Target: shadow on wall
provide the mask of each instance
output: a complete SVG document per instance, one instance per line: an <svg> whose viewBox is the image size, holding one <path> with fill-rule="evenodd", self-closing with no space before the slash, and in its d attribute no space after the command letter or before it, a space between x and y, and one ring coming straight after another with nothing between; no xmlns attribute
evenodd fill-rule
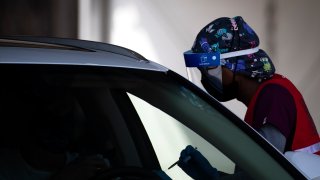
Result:
<svg viewBox="0 0 320 180"><path fill-rule="evenodd" d="M70 0L66 1L60 0L2 0L0 7L0 34L5 36L10 35L24 35L45 36L56 37L77 38L77 15L78 11L77 0Z"/></svg>

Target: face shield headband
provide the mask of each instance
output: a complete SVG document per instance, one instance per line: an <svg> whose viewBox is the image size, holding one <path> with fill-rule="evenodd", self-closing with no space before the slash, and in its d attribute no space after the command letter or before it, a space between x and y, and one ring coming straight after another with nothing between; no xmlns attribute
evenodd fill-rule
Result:
<svg viewBox="0 0 320 180"><path fill-rule="evenodd" d="M234 87L223 87L222 80L222 73L221 66L224 65L222 60L228 58L246 55L255 53L259 51L259 47L255 48L237 51L221 54L219 52L201 53L193 53L190 51L185 52L184 55L186 67L197 67L201 71L202 77L202 83L207 91L216 98L220 101L224 102L233 99L233 95Z"/></svg>
<svg viewBox="0 0 320 180"><path fill-rule="evenodd" d="M184 55L185 63L186 67L203 67L220 66L221 64L221 60L233 57L241 56L255 53L259 51L259 47L255 47L255 48L237 51L226 53L221 54L220 52L200 53L194 53L190 50L185 52Z"/></svg>

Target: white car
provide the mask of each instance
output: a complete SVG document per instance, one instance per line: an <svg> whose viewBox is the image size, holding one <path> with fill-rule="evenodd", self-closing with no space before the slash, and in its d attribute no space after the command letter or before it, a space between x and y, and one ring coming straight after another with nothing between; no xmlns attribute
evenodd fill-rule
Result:
<svg viewBox="0 0 320 180"><path fill-rule="evenodd" d="M233 173L237 167L252 179L282 179L302 179L315 178L302 173L254 130L203 90L181 76L167 68L146 59L137 53L125 48L103 43L69 39L26 37L2 37L0 41L0 138L0 179L47 179L57 174L68 177L66 171L60 171L66 166L72 166L78 159L94 156L103 159L108 168L89 176L93 179L147 179L158 178L185 179L189 178L178 166L168 169L171 164L178 160L180 151L188 144L195 145L221 174L222 179ZM60 156L53 154L63 152L63 164L59 160ZM77 176L87 170L77 169ZM86 175L81 175L78 179L85 179ZM170 177L160 176L166 174Z"/></svg>

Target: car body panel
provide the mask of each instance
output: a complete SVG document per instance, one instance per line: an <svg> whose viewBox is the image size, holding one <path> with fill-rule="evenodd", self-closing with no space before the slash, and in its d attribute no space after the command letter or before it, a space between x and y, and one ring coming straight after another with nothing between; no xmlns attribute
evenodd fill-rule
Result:
<svg viewBox="0 0 320 180"><path fill-rule="evenodd" d="M49 38L41 41L37 39L33 39L36 43L30 45L37 45L44 48L34 48L28 44L23 48L10 46L1 48L0 53L0 63L31 64L45 64L78 65L105 66L116 67L133 68L150 70L166 72L168 69L160 65L146 59L140 55L129 50L112 45L108 45L101 43L88 42L84 41L78 44L79 48L73 48L77 41L66 39L55 39L56 45L49 48L47 44L53 40ZM24 42L23 40L15 41L2 40L2 44L11 43L17 43L17 45L23 46ZM69 46L67 42L73 45L69 49L60 47L58 45L66 43L63 47ZM119 51L120 48L123 51ZM14 53L18 51L20 53ZM24 39L29 39L25 37Z"/></svg>

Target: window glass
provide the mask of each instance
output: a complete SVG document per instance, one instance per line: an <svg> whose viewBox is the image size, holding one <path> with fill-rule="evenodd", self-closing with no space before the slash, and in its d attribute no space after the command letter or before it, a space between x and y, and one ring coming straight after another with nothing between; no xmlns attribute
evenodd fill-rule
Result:
<svg viewBox="0 0 320 180"><path fill-rule="evenodd" d="M157 155L162 169L174 179L179 177L180 178L184 177L185 180L189 178L177 165L169 170L168 171L168 167L179 159L180 152L189 144L197 148L209 161L213 165L220 171L232 174L234 170L234 163L218 150L197 134L182 124L174 118L166 113L160 110L152 105L137 97L129 93L129 96L133 103L144 125Z"/></svg>
<svg viewBox="0 0 320 180"><path fill-rule="evenodd" d="M281 164L276 161L280 160L273 157L255 140L260 137L244 125L240 119L232 119L230 113L203 92L180 79L161 72L157 72L119 68L96 68L61 66L18 66L11 68L2 65L0 78L2 83L0 90L1 104L0 102L1 132L2 146L9 146L20 147L18 143L26 143L24 132L36 132L26 128L34 127L46 135L48 131L39 128L38 120L47 128L68 128L70 124L61 123L55 119L70 121L76 119L74 129L75 138L70 136L74 144L72 151L88 154L97 153L104 155L110 162L111 166L134 166L159 170L158 160L162 169L174 179L190 179L177 165L168 171L168 167L178 160L181 151L188 145L195 146L208 159L210 163L220 171L233 174L235 167L235 163L251 176L257 179L285 179L290 176ZM59 103L52 103L52 107L58 107L58 111L46 110L48 102L54 102L59 99ZM29 126L26 122L37 119L36 126ZM47 116L53 114L51 127ZM75 113L56 113L62 111L71 110ZM71 130L65 130L67 135ZM263 138L258 140L263 142Z"/></svg>

